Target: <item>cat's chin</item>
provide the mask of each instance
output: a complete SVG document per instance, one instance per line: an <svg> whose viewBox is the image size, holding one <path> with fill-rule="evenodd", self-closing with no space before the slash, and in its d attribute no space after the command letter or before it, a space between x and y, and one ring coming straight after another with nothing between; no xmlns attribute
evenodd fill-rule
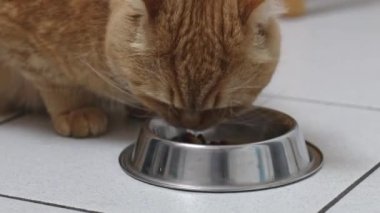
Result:
<svg viewBox="0 0 380 213"><path fill-rule="evenodd" d="M240 114L245 112L249 108L245 107L228 107L230 108L214 109L197 112L194 112L182 110L176 110L173 112L168 111L165 113L160 113L161 116L170 124L177 127L182 128L194 130L198 131L207 129L213 126L230 119L240 115Z"/></svg>

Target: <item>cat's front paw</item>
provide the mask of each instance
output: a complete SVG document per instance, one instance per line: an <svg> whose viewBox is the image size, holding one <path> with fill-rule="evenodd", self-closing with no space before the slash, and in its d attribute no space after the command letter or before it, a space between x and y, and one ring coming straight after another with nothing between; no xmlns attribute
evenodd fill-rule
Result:
<svg viewBox="0 0 380 213"><path fill-rule="evenodd" d="M66 113L58 115L52 117L52 122L53 120L54 127L58 134L68 137L82 138L101 135L106 132L108 123L108 118L106 113L101 109L93 107L87 108L82 108L70 111Z"/></svg>

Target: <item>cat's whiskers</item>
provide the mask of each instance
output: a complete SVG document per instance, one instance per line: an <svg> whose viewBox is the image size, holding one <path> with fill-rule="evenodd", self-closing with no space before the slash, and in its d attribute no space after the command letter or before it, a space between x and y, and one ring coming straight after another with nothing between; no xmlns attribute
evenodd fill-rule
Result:
<svg viewBox="0 0 380 213"><path fill-rule="evenodd" d="M263 87L261 86L247 86L249 85L253 82L254 82L255 78L257 77L259 73L257 72L250 78L246 78L248 79L243 82L239 83L239 85L235 87L229 88L225 91L226 93L226 94L230 95L236 92L236 91L248 89L260 89Z"/></svg>
<svg viewBox="0 0 380 213"><path fill-rule="evenodd" d="M164 86L168 84L167 79L163 76L165 76L162 70L159 60L156 60L152 62L150 57L154 55L152 53L152 55L145 53L140 53L137 51L132 54L127 55L132 58L136 58L132 61L134 61L134 69L136 70L140 70L144 72L148 72L157 79L156 83L162 85L160 86ZM146 67L159 67L155 69L150 69ZM149 63L154 63L149 66L147 64ZM145 61L144 58L148 58Z"/></svg>
<svg viewBox="0 0 380 213"><path fill-rule="evenodd" d="M113 79L106 76L106 74L104 74L97 70L87 62L83 60L81 60L82 63L89 67L90 70L95 73L98 77L104 81L109 85L116 89L120 92L127 97L128 101L124 100L120 100L122 99L115 97L111 97L113 98L120 102L124 104L129 105L136 108L142 109L144 108L140 106L133 95L129 91L122 88L123 87L118 86L118 83L113 80Z"/></svg>

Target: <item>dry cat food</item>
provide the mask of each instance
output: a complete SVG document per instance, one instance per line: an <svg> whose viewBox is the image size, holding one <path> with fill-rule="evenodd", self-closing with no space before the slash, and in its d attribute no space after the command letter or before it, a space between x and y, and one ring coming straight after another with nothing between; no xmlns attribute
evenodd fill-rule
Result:
<svg viewBox="0 0 380 213"><path fill-rule="evenodd" d="M174 138L172 140L180 142L188 143L193 144L210 145L227 145L227 142L225 141L210 141L208 142L202 134L195 135L191 133L188 132L184 134Z"/></svg>

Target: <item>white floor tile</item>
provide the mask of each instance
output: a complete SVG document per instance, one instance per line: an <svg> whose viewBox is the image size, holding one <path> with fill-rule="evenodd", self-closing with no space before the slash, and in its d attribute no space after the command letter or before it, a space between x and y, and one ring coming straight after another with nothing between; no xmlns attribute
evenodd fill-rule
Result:
<svg viewBox="0 0 380 213"><path fill-rule="evenodd" d="M44 205L37 204L21 201L5 198L0 198L0 212L5 213L46 213L72 213L77 212L71 210L52 207Z"/></svg>
<svg viewBox="0 0 380 213"><path fill-rule="evenodd" d="M283 42L282 60L271 84L265 93L276 95L321 100L380 108L380 97L378 92L380 88L379 79L379 69L380 29L379 25L380 15L380 1L376 0L339 0L340 3L333 3L335 1L310 0L310 3L325 5L340 5L327 12L323 10L298 19L282 20Z"/></svg>
<svg viewBox="0 0 380 213"><path fill-rule="evenodd" d="M380 121L380 113L293 102L279 101L272 99L260 101L294 115L300 122L308 139L321 148L325 155L325 164L323 168L318 174L307 180L287 187L264 191L247 193L225 194L208 194L183 192L164 189L148 185L135 180L125 175L118 165L118 156L122 149L135 140L138 125L125 126L121 125L114 127L112 133L102 138L83 140L75 140L58 137L53 133L47 120L36 116L29 116L12 122L0 127L0 181L0 193L8 194L72 206L108 212L198 212L217 212L221 213L234 212L316 212L363 174L379 160L378 152L380 145L374 138L380 138L380 133L378 129Z"/></svg>
<svg viewBox="0 0 380 213"><path fill-rule="evenodd" d="M351 192L346 196L331 209L330 213L341 213L358 212L375 213L380 212L380 169L378 169Z"/></svg>

